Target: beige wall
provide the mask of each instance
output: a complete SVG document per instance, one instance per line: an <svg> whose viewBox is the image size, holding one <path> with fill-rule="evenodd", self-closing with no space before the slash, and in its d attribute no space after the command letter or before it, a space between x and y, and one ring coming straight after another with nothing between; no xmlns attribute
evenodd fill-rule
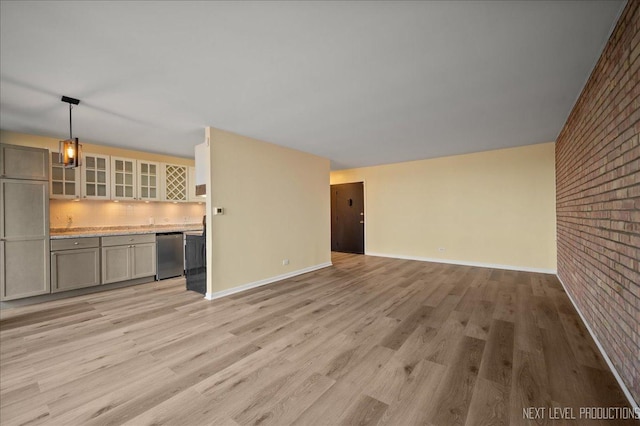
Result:
<svg viewBox="0 0 640 426"><path fill-rule="evenodd" d="M208 244L208 271L211 275L208 290L210 294L324 264L330 263L330 225L329 160L320 157L216 129L209 128L211 178L207 213L211 229ZM212 216L211 209L214 205L225 209L224 215ZM282 259L289 259L289 265L283 266Z"/></svg>
<svg viewBox="0 0 640 426"><path fill-rule="evenodd" d="M204 203L186 203L154 202L147 203L141 202L124 202L116 203L111 201L83 200L77 201L52 199L50 203L50 227L55 228L65 228L107 226L127 226L148 225L151 219L157 225L193 223L201 223L205 208ZM84 152L116 156L185 165L194 166L194 160L190 159L83 143ZM58 139L12 132L1 130L0 135L0 142L8 144L46 148L53 152L58 152Z"/></svg>
<svg viewBox="0 0 640 426"><path fill-rule="evenodd" d="M366 253L429 259L441 259L464 263L478 263L507 266L517 269L556 271L555 175L554 142L535 145L441 158L331 172L331 184L365 181Z"/></svg>

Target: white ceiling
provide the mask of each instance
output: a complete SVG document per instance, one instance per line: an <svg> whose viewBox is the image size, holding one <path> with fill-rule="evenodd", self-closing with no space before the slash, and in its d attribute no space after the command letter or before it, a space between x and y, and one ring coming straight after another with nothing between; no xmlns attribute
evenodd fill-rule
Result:
<svg viewBox="0 0 640 426"><path fill-rule="evenodd" d="M201 142L208 125L331 158L333 169L387 163L554 141L604 46L624 1L322 2L24 2L2 1L0 13L0 125L1 129L64 138L68 135L68 106L59 101L61 94L81 99L81 104L73 110L74 132L82 141L189 157L193 157L193 146Z"/></svg>

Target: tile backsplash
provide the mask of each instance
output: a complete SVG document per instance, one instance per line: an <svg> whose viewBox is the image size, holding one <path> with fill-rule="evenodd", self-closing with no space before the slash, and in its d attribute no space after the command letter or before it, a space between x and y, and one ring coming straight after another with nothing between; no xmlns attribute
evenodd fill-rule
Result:
<svg viewBox="0 0 640 426"><path fill-rule="evenodd" d="M205 203L179 203L175 204L170 202L123 202L82 200L77 202L70 200L59 200L51 199L50 204L50 228L57 228L96 227L111 226L125 226L186 224L201 223L205 210Z"/></svg>

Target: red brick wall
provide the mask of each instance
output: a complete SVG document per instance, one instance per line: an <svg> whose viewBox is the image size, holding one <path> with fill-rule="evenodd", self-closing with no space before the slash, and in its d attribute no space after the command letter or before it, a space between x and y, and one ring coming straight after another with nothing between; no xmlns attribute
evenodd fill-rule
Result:
<svg viewBox="0 0 640 426"><path fill-rule="evenodd" d="M594 332L636 401L640 402L640 145L640 0L629 0L601 56L558 138L556 146L556 174L558 265L558 274Z"/></svg>

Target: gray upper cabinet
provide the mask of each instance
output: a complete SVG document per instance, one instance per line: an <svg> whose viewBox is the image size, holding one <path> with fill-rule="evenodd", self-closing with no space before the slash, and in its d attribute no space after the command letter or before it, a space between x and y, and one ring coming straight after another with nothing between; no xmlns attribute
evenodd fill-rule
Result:
<svg viewBox="0 0 640 426"><path fill-rule="evenodd" d="M45 149L35 148L23 146L0 144L0 178L6 178L49 181L49 151Z"/></svg>

